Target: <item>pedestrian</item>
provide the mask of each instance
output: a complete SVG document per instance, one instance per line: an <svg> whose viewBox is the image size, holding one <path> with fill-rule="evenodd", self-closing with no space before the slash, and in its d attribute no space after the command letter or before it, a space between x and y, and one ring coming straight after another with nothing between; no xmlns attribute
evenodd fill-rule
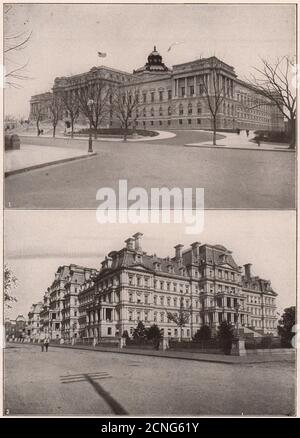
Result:
<svg viewBox="0 0 300 438"><path fill-rule="evenodd" d="M247 129L246 132L247 138L249 135L249 129Z"/></svg>
<svg viewBox="0 0 300 438"><path fill-rule="evenodd" d="M260 138L258 137L256 138L256 142L258 146L259 148L260 146Z"/></svg>
<svg viewBox="0 0 300 438"><path fill-rule="evenodd" d="M41 352L44 352L44 348L45 334L46 333L42 332L40 334L39 341L41 344Z"/></svg>
<svg viewBox="0 0 300 438"><path fill-rule="evenodd" d="M46 352L48 352L48 350L49 342L50 342L48 334L47 333L44 340L44 344Z"/></svg>

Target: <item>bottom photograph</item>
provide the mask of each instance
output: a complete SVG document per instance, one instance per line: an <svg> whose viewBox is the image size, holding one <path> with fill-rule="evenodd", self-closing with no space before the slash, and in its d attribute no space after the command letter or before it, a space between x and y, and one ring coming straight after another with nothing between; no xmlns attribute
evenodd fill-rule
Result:
<svg viewBox="0 0 300 438"><path fill-rule="evenodd" d="M202 232L187 234L184 226L179 224L98 224L95 211L11 211L5 211L5 231L3 387L3 406L5 416L147 416L296 416L295 312L296 300L296 214L292 211L205 211Z"/></svg>

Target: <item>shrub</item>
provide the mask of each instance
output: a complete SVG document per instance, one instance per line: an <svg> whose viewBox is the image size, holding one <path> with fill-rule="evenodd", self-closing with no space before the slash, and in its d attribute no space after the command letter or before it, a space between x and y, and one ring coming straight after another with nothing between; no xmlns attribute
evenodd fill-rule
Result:
<svg viewBox="0 0 300 438"><path fill-rule="evenodd" d="M226 321L223 321L218 328L218 332L217 335L219 342L220 347L226 355L230 355L232 347L232 345L234 337L234 328L232 324Z"/></svg>
<svg viewBox="0 0 300 438"><path fill-rule="evenodd" d="M193 341L197 342L211 339L211 330L209 326L205 325L198 329L193 338Z"/></svg>

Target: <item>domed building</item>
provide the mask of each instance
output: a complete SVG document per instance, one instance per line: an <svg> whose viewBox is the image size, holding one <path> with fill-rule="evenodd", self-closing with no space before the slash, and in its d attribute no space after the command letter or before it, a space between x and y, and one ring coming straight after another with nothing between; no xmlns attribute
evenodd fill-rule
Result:
<svg viewBox="0 0 300 438"><path fill-rule="evenodd" d="M238 129L263 130L284 130L284 121L279 109L270 104L267 98L260 96L253 87L238 78L234 67L213 56L206 58L200 58L174 65L170 68L164 64L162 57L155 45L153 51L148 55L146 64L130 73L102 65L92 68L87 72L81 74L56 78L52 90L54 95L65 93L67 100L76 102L76 96L84 95L84 90L101 82L112 94L121 88L123 93L127 95L129 101L133 101L132 96L138 95L137 104L131 107L129 125L137 128L166 130L179 129L197 129L212 130L213 126L212 113L207 99L215 94L213 77L217 74L222 89L223 97L217 114L217 129L230 131ZM42 114L49 114L49 103L52 93L45 93L31 97L30 119L34 120L43 108ZM105 116L101 115L101 128L120 128L122 123L112 104L113 99L111 94L110 99L111 108L105 110ZM79 111L78 124L88 125L88 117L85 111ZM69 121L70 115L65 107L63 120ZM255 101L256 105L250 106Z"/></svg>

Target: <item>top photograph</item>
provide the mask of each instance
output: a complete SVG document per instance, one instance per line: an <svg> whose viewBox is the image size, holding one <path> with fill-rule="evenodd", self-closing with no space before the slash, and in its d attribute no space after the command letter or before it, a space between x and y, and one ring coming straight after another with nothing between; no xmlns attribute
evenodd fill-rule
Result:
<svg viewBox="0 0 300 438"><path fill-rule="evenodd" d="M296 159L297 149L296 126L296 92L300 82L296 54L296 32L297 10L293 4L23 4L3 4L4 52L4 196L6 209L97 209L104 204L107 210L136 208L145 209L181 208L180 201L189 193L189 209L296 209Z"/></svg>

